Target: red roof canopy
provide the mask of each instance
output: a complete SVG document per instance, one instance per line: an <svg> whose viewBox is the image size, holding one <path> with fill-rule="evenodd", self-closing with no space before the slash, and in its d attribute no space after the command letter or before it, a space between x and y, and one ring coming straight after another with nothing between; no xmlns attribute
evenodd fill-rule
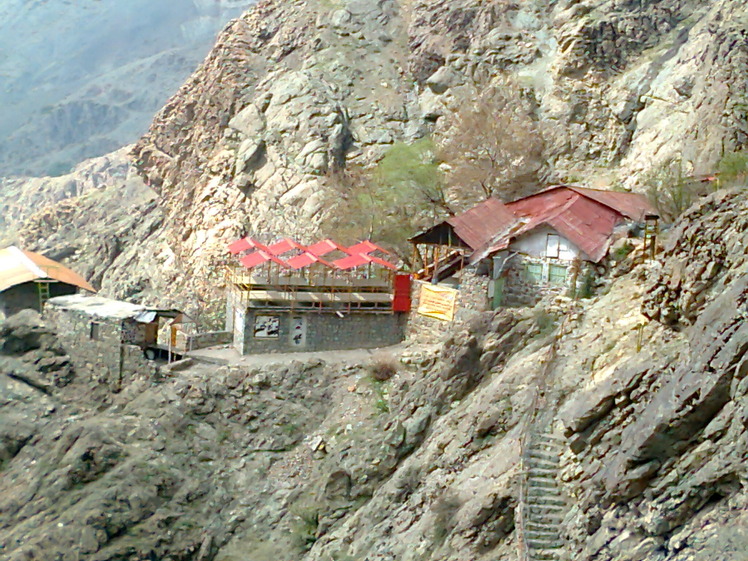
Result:
<svg viewBox="0 0 748 561"><path fill-rule="evenodd" d="M347 248L338 244L332 240L326 239L307 247L298 243L290 238L285 238L269 246L264 245L251 238L244 238L234 242L227 247L232 254L236 254L252 249L256 250L240 258L240 263L245 267L250 269L268 262L273 262L284 268L297 270L318 263L330 268L348 270L362 265L375 264L396 271L397 266L385 260L370 254L376 251L388 254L386 250L370 241L364 241ZM333 262L320 258L334 251L341 251L345 256ZM278 257L294 249L300 252L284 260Z"/></svg>

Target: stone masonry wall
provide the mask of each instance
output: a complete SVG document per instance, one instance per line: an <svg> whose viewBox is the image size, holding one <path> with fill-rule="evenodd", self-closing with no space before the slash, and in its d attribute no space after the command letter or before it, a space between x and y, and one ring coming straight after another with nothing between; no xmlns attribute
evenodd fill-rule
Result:
<svg viewBox="0 0 748 561"><path fill-rule="evenodd" d="M78 372L87 372L94 380L108 385L112 391L119 391L122 386L138 376L152 376L157 368L155 364L145 358L140 346L123 343L123 335L125 331L122 320L100 318L77 311L67 310L47 304L44 309L44 318L56 329L59 339L65 350L69 355Z"/></svg>
<svg viewBox="0 0 748 561"><path fill-rule="evenodd" d="M448 328L452 327L455 322L464 323L479 313L489 309L490 303L488 292L489 279L487 275L478 274L474 267L461 271L450 280L441 284L457 289L459 293L453 322L448 322L422 315L417 312L420 301L420 295L421 287L426 281L414 281L411 290L411 297L412 305L408 320L407 335L409 340L427 344L439 341Z"/></svg>
<svg viewBox="0 0 748 561"><path fill-rule="evenodd" d="M580 290L586 275L594 273L594 267L587 262L571 261L549 258L537 258L519 254L514 256L508 261L504 271L503 306L515 307L522 306L534 306L545 295L553 294L571 296ZM552 284L549 280L549 269L551 264L566 266L567 270L566 282L558 284ZM527 271L528 265L540 265L542 280L538 281L531 278Z"/></svg>
<svg viewBox="0 0 748 561"><path fill-rule="evenodd" d="M351 313L341 317L333 313L308 312L304 313L249 308L246 313L243 330L237 330L234 334L243 333L243 343L240 350L244 354L337 350L383 347L396 344L404 340L405 322L405 314L397 313ZM256 322L267 323L267 318L277 318L277 323L271 319L273 335L269 336L255 336ZM294 343L294 335L298 339Z"/></svg>

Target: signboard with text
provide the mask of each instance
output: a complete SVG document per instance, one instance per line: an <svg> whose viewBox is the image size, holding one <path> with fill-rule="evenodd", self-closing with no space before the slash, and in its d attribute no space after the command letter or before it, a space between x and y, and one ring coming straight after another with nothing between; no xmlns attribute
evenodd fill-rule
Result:
<svg viewBox="0 0 748 561"><path fill-rule="evenodd" d="M453 321L459 292L452 288L430 284L422 284L420 292L419 305L417 311L419 314L444 321Z"/></svg>

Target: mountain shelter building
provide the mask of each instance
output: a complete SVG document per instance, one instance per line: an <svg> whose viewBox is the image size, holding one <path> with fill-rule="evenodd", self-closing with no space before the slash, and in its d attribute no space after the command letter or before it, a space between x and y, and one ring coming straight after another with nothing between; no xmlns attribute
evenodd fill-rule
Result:
<svg viewBox="0 0 748 561"><path fill-rule="evenodd" d="M280 352L337 350L383 347L399 343L404 339L406 317L410 309L410 274L399 274L397 266L389 261L390 253L368 240L347 247L327 238L307 246L288 238L266 245L253 238L245 237L231 244L228 249L231 254L239 257L236 265L227 269L227 330L233 333L234 348L241 354Z"/></svg>
<svg viewBox="0 0 748 561"><path fill-rule="evenodd" d="M0 313L7 317L25 309L33 309L40 312L48 299L60 296L75 294L80 291L95 293L95 289L82 277L63 265L37 253L26 251L14 246L0 250Z"/></svg>
<svg viewBox="0 0 748 561"><path fill-rule="evenodd" d="M544 294L574 294L596 274L596 266L606 258L612 243L640 226L645 233L645 242L654 247L658 213L644 195L633 193L607 191L571 186L555 186L506 204L495 198L490 198L461 214L450 218L411 238L415 256L425 264L416 275L417 279L434 284L444 283L475 291L476 284L485 308L534 305Z"/></svg>

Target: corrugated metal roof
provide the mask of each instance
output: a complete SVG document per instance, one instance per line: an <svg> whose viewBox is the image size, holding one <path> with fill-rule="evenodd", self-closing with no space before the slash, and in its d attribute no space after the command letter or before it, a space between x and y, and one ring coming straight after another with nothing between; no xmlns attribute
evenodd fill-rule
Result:
<svg viewBox="0 0 748 561"><path fill-rule="evenodd" d="M507 204L508 208L523 220L517 227L507 229L493 238L489 244L471 257L470 261L475 262L483 257L507 248L513 240L543 224L548 224L560 234L573 243L593 262L598 262L606 255L611 235L616 225L624 220L624 215L613 208L572 189L563 189L556 188Z"/></svg>
<svg viewBox="0 0 748 561"><path fill-rule="evenodd" d="M93 286L82 277L68 268L59 263L33 252L22 250L13 245L0 251L0 292L17 285L36 280L49 279L78 287L91 292L96 292Z"/></svg>
<svg viewBox="0 0 748 561"><path fill-rule="evenodd" d="M568 188L586 197L610 207L630 219L639 222L644 221L647 215L659 216L659 212L650 202L645 195L636 193L609 191L569 186Z"/></svg>
<svg viewBox="0 0 748 561"><path fill-rule="evenodd" d="M452 226L456 235L474 250L486 244L498 230L505 228L516 221L516 218L500 199L490 198L465 212L450 218L445 221Z"/></svg>

